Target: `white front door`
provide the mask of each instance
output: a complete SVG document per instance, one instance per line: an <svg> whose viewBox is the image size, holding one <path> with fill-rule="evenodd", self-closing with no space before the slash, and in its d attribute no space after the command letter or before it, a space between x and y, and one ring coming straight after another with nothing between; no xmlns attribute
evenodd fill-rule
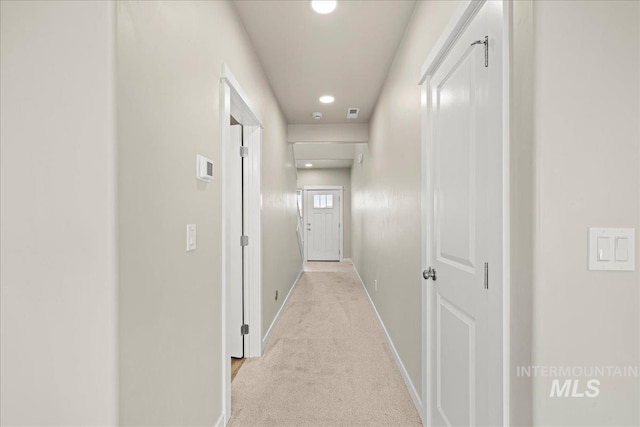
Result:
<svg viewBox="0 0 640 427"><path fill-rule="evenodd" d="M495 85L495 73L501 74L501 61L493 56L491 46L501 43L490 27L491 4L484 4L467 25L428 81L428 126L427 171L430 181L427 197L429 209L428 266L435 270L435 280L425 281L429 294L428 314L429 354L428 402L432 425L454 426L501 425L501 389L495 390L496 384L501 384L500 360L494 359L496 343L501 345L502 325L491 321L492 295L501 291L502 249L502 136L494 132L501 127L501 87ZM486 281L487 270L491 283Z"/></svg>
<svg viewBox="0 0 640 427"><path fill-rule="evenodd" d="M230 134L231 148L232 152L238 154L233 156L236 159L225 166L229 168L229 186L230 192L229 197L232 213L229 218L229 223L232 239L231 245L232 249L230 256L230 277L229 302L227 314L227 329L228 343L230 350L230 356L236 358L242 358L244 354L244 337L241 333L241 328L243 324L243 303L244 291L243 268L243 255L244 249L241 245L241 237L243 233L243 159L240 155L240 149L243 139L243 129L241 125L232 125Z"/></svg>
<svg viewBox="0 0 640 427"><path fill-rule="evenodd" d="M308 190L304 208L306 220L306 234L307 260L312 261L339 261L341 256L340 251L341 216L340 202L340 190Z"/></svg>

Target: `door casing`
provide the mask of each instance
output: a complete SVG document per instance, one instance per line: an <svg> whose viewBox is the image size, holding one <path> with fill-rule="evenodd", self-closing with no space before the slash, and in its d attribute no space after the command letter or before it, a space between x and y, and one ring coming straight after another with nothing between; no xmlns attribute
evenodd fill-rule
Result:
<svg viewBox="0 0 640 427"><path fill-rule="evenodd" d="M340 209L340 225L339 229L340 231L339 235L340 243L340 261L345 260L344 253L344 186L303 186L303 200L304 230L304 260L308 261L308 240L307 225L309 220L308 215L308 210L305 206L307 199L308 191L326 190L331 191L340 191L339 201Z"/></svg>
<svg viewBox="0 0 640 427"><path fill-rule="evenodd" d="M509 177L510 141L509 136L510 34L511 6L507 0L470 0L463 3L448 24L422 66L420 76L422 113L421 118L422 174L422 258L424 271L432 264L433 255L428 244L433 235L431 227L433 204L428 196L434 189L431 175L430 138L430 79L469 22L480 8L486 4L496 9L498 20L491 23L499 28L502 42L500 46L492 46L492 52L496 52L500 55L502 84L502 145L502 282L499 286L500 291L491 302L490 307L498 310L490 310L489 323L500 327L500 340L501 347L496 354L491 353L491 360L495 360L495 366L492 366L490 374L500 376L499 396L490 396L490 403L501 418L499 424L509 425L510 342L509 338L510 300L510 193ZM429 311L433 306L434 290L431 281L423 282L422 287L422 391L421 414L424 425L432 426L433 397L428 383L433 377L430 358L433 339L431 335L431 319L434 314Z"/></svg>
<svg viewBox="0 0 640 427"><path fill-rule="evenodd" d="M230 180L226 175L230 171L224 165L233 160L237 160L240 155L239 150L231 148L231 115L243 126L243 143L249 150L245 165L244 201L245 233L249 238L249 244L245 249L245 263L244 267L245 287L244 303L245 311L244 322L249 325L249 333L245 338L245 357L260 357L263 351L262 344L262 274L261 231L261 164L262 122L261 117L226 64L223 63L219 87L220 117L222 152L221 172L222 188L222 273L221 277L222 287L221 319L222 327L222 372L223 384L222 403L225 425L231 417L231 376L229 347L227 343L227 324L226 320L229 289L230 256L235 253L232 249L240 245L240 236L233 236L226 225L233 213L230 202L230 192L235 190L229 187Z"/></svg>

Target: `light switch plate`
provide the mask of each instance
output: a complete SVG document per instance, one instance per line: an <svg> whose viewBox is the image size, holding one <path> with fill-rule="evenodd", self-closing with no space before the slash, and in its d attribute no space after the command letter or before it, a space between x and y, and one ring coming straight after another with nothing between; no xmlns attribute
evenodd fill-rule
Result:
<svg viewBox="0 0 640 427"><path fill-rule="evenodd" d="M187 236L186 248L187 252L192 251L196 249L196 225L194 224L187 224Z"/></svg>
<svg viewBox="0 0 640 427"><path fill-rule="evenodd" d="M620 271L635 271L635 228L589 228L589 270Z"/></svg>

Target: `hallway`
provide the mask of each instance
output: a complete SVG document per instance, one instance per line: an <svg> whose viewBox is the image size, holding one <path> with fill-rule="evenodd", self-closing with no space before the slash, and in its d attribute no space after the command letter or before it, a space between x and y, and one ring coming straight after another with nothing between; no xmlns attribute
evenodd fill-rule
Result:
<svg viewBox="0 0 640 427"><path fill-rule="evenodd" d="M210 426L428 426L640 426L640 5L640 0L152 0L46 1L0 0L0 426ZM234 377L230 359L242 364Z"/></svg>
<svg viewBox="0 0 640 427"><path fill-rule="evenodd" d="M234 381L232 398L233 412L229 426L333 426L340 425L363 426L420 426L421 422L382 334L358 277L350 263L305 263L305 271L291 295L279 322L262 357L247 360Z"/></svg>

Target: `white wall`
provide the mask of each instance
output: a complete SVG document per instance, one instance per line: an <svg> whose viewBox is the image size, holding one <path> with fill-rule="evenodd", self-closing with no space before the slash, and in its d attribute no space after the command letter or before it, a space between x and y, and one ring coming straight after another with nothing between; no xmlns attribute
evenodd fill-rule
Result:
<svg viewBox="0 0 640 427"><path fill-rule="evenodd" d="M300 254L297 233L297 203L296 199L297 189L295 164L292 145L286 143L286 122L278 109L279 120L278 127L274 126L276 113L271 111L271 124L265 124L265 134L269 134L264 141L262 170L263 188L262 198L263 208L263 296L262 315L263 339L273 322L296 278L302 267L302 258ZM278 290L279 297L276 302L275 295ZM278 108L276 104L271 109Z"/></svg>
<svg viewBox="0 0 640 427"><path fill-rule="evenodd" d="M334 186L343 186L344 190L343 196L344 200L343 213L344 217L343 232L343 247L344 251L343 258L351 258L351 168L327 168L325 169L298 169L297 182L300 189L304 188L304 186L317 186L321 185Z"/></svg>
<svg viewBox="0 0 640 427"><path fill-rule="evenodd" d="M640 16L640 3L609 1L556 1L552 2L533 2L535 96L534 113L534 141L537 173L534 307L533 322L533 363L537 365L568 366L639 366L640 331L638 319L640 278L638 257L635 272L595 272L587 270L587 227L635 227L637 240L640 227ZM639 425L638 406L640 400L638 378L601 377L600 395L596 398L549 398L551 378L534 378L534 424L539 425Z"/></svg>
<svg viewBox="0 0 640 427"><path fill-rule="evenodd" d="M365 151L363 164L355 164L352 168L352 258L382 318L416 390L421 391L421 289L423 285L421 263L421 120L421 95L418 81L421 66L445 26L458 6L458 2L418 2L415 10L381 92L370 124L368 152L366 147L357 148ZM378 279L378 291L372 285Z"/></svg>
<svg viewBox="0 0 640 427"><path fill-rule="evenodd" d="M0 48L1 232L1 306L0 425L51 425L62 426L115 425L117 421L115 236L115 189L113 101L114 81L114 22L113 4L109 2L19 2L1 1Z"/></svg>
<svg viewBox="0 0 640 427"><path fill-rule="evenodd" d="M263 119L263 322L266 330L282 302L274 299L275 288L286 295L301 266L296 234L296 182L293 156L287 140L286 123L246 34L230 2L183 2L127 1L118 3L118 138L119 290L120 422L124 425L214 425L222 412L221 391L221 237L222 229L219 83L222 63L226 63ZM195 154L201 154L213 160L216 172L214 182L207 184L195 180ZM197 251L185 253L185 228L188 223L197 224Z"/></svg>

